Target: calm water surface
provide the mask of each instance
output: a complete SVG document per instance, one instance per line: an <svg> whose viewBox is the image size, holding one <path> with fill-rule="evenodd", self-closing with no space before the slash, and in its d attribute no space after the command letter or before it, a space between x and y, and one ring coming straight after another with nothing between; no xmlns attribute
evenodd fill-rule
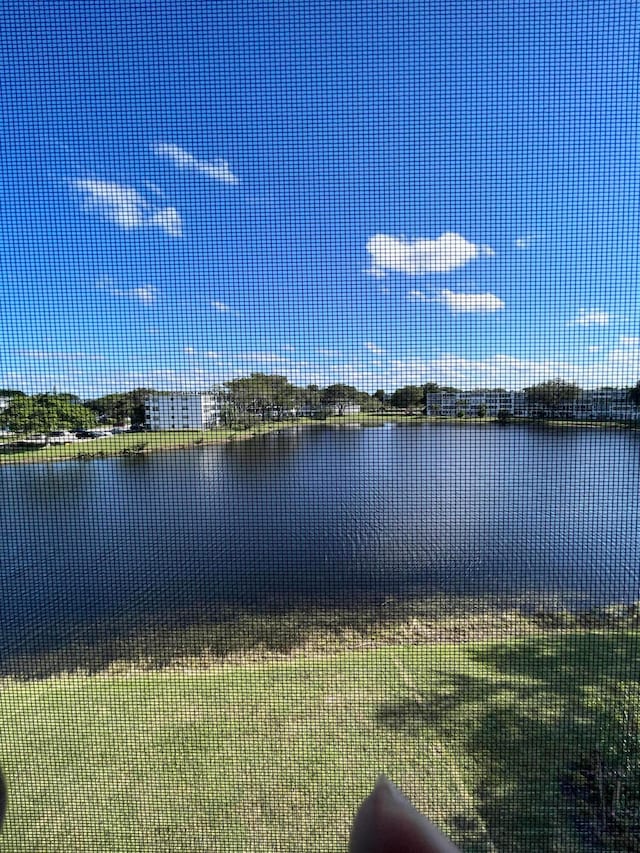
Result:
<svg viewBox="0 0 640 853"><path fill-rule="evenodd" d="M24 631L45 630L57 621L120 615L136 617L191 608L212 609L222 602L264 608L380 601L389 596L488 594L507 597L557 595L567 604L581 606L639 599L640 434L615 430L453 425L440 424L350 428L303 428L232 444L138 458L0 467L0 555L2 648L14 647Z"/></svg>

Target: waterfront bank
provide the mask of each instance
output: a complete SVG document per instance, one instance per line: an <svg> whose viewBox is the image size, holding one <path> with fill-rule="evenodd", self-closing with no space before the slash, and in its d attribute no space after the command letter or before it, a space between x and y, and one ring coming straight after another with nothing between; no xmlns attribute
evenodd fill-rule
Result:
<svg viewBox="0 0 640 853"><path fill-rule="evenodd" d="M502 426L529 425L542 429L580 428L604 430L640 430L640 420L634 422L562 420L514 417L505 422L495 417L456 417L384 412L330 417L322 420L307 418L283 421L263 421L243 430L222 427L211 430L193 431L151 431L122 434L64 445L53 445L31 449L12 449L9 438L0 443L0 464L55 462L70 460L87 461L93 459L134 455L142 455L163 451L173 451L245 440L272 433L279 433L308 427L357 425L364 427L378 427L385 424L408 424L441 426L480 427L498 424Z"/></svg>

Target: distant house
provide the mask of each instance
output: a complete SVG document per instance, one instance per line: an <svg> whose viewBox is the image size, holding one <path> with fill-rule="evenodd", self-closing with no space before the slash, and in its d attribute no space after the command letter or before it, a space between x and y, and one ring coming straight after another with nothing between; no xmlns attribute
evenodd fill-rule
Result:
<svg viewBox="0 0 640 853"><path fill-rule="evenodd" d="M222 396L218 393L171 392L166 394L158 394L147 397L145 401L145 423L148 429L153 431L168 430L198 430L214 428L220 424L222 408Z"/></svg>
<svg viewBox="0 0 640 853"><path fill-rule="evenodd" d="M349 401L337 401L330 404L324 404L323 409L328 415L340 415L338 416L359 414L361 410L360 405Z"/></svg>
<svg viewBox="0 0 640 853"><path fill-rule="evenodd" d="M346 415L351 415L360 413L361 409L360 405L349 401L338 401L328 404L304 404L298 410L298 414L303 417L323 417L335 415L341 416Z"/></svg>

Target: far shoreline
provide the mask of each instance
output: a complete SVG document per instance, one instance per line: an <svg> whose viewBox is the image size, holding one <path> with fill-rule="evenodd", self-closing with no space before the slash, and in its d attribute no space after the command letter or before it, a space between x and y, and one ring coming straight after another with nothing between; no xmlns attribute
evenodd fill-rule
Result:
<svg viewBox="0 0 640 853"><path fill-rule="evenodd" d="M553 419L512 416L505 421L495 417L465 417L386 412L366 412L354 415L334 416L323 419L305 418L277 421L263 421L247 429L233 429L222 427L212 430L127 432L118 435L59 446L53 445L31 450L7 450L10 441L0 445L0 465L13 465L73 461L90 461L106 458L128 458L148 455L153 453L240 442L265 435L313 426L338 426L355 425L365 427L376 427L386 423L452 426L500 426L507 429L512 425L531 426L546 429L588 428L593 429L640 430L640 419L633 421L601 421Z"/></svg>

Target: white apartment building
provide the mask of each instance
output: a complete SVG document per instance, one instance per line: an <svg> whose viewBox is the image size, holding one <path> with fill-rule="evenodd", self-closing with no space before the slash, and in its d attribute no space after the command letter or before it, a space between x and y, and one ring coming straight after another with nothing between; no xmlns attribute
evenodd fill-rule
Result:
<svg viewBox="0 0 640 853"><path fill-rule="evenodd" d="M454 416L461 412L469 416L476 416L481 406L486 416L495 418L502 409L515 416L524 416L528 415L526 398L523 392L493 390L477 391L448 392L444 391L426 394L425 403L426 413L431 415Z"/></svg>
<svg viewBox="0 0 640 853"><path fill-rule="evenodd" d="M198 430L214 428L220 424L222 407L222 396L218 393L170 392L166 394L158 394L148 397L145 401L145 423L148 429L153 431L166 430Z"/></svg>
<svg viewBox="0 0 640 853"><path fill-rule="evenodd" d="M425 412L430 415L455 416L461 412L466 416L476 416L481 407L487 417L496 416L502 409L515 417L525 417L545 414L539 406L529 404L525 393L521 391L479 390L480 391L440 392L426 394L425 405ZM640 413L628 399L626 389L603 388L582 391L576 400L568 402L559 407L553 414L561 417L590 420L636 420Z"/></svg>

